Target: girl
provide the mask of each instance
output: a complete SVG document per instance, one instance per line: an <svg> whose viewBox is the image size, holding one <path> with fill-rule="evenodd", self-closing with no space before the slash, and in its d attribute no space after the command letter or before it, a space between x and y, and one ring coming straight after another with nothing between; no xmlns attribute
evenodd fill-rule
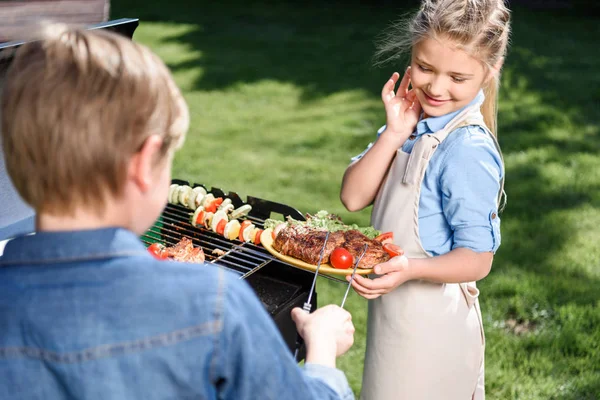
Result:
<svg viewBox="0 0 600 400"><path fill-rule="evenodd" d="M406 42L397 43L399 24L394 29L377 54L400 54L407 46L411 48L411 63L394 93L400 75L395 72L382 89L387 121L374 144L354 159L344 175L340 198L348 210L355 211L374 203L371 222L376 229L394 232L394 241L406 253L376 267L373 279L356 276L352 285L360 295L370 300L362 398L366 400L408 399L459 400L484 398L483 370L484 336L475 283L489 273L493 257L500 244L499 204L503 190L504 169L501 153L496 140L496 102L499 74L508 44L510 13L502 0L423 0L419 10L403 31Z"/></svg>

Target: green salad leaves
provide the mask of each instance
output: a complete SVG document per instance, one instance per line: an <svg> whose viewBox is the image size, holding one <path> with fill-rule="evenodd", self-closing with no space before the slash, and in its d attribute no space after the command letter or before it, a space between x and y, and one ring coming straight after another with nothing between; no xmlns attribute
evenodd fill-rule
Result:
<svg viewBox="0 0 600 400"><path fill-rule="evenodd" d="M356 224L348 225L344 224L339 217L324 210L322 210L313 215L306 214L306 221L299 221L292 218L288 217L286 222L289 224L296 224L305 225L313 228L329 230L330 232L354 230L357 230L369 238L373 239L381 234L381 231L377 230L370 226L368 227L360 227ZM272 219L266 219L264 225L265 229L274 228L283 222L283 221Z"/></svg>

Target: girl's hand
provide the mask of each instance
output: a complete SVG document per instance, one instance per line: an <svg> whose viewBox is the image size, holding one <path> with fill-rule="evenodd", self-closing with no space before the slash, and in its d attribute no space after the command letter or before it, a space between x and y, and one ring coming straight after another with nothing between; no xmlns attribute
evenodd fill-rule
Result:
<svg viewBox="0 0 600 400"><path fill-rule="evenodd" d="M367 299L375 299L383 294L387 294L405 282L412 279L410 272L408 258L404 255L391 258L389 261L375 266L374 272L383 276L374 279L370 279L359 275L355 275L352 285L354 289L358 294ZM347 276L347 280L350 280L350 276Z"/></svg>
<svg viewBox="0 0 600 400"><path fill-rule="evenodd" d="M387 121L386 131L396 139L402 145L411 134L412 134L419 119L421 111L421 106L415 94L414 89L409 90L410 78L410 65L406 71L399 85L397 92L393 92L400 75L396 71L383 87L382 92L382 99L385 106Z"/></svg>

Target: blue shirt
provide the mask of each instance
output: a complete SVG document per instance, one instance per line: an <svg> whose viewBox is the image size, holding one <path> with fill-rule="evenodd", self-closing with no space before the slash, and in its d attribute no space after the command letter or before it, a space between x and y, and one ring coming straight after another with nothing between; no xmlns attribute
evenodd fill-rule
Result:
<svg viewBox="0 0 600 400"><path fill-rule="evenodd" d="M0 262L0 399L236 399L354 399L343 372L336 369L307 363L303 371L296 363L273 322L248 284L232 273L211 265L193 265L155 260L135 235L127 230L114 228L74 232L44 232L16 238L8 243Z"/></svg>
<svg viewBox="0 0 600 400"><path fill-rule="evenodd" d="M467 248L477 252L496 252L501 243L500 226L497 201L504 172L502 159L491 136L480 126L464 126L456 129L443 141L431 158L422 182L419 207L419 233L422 244L426 251L435 256L444 254L456 248ZM402 147L403 152L410 153L421 135L434 133L440 130L453 118L465 108L483 101L484 96L481 90L474 100L466 106L456 111L442 116L423 119L418 122L412 139L407 140ZM368 149L352 159L359 159ZM378 136L385 130L385 126L378 131Z"/></svg>

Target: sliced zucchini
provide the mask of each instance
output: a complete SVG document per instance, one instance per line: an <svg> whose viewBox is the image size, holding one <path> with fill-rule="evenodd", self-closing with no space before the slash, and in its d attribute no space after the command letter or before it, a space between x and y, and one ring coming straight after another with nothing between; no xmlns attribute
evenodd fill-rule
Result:
<svg viewBox="0 0 600 400"><path fill-rule="evenodd" d="M236 219L246 215L251 211L252 207L251 205L247 204L245 204L231 212L231 217L232 219Z"/></svg>

